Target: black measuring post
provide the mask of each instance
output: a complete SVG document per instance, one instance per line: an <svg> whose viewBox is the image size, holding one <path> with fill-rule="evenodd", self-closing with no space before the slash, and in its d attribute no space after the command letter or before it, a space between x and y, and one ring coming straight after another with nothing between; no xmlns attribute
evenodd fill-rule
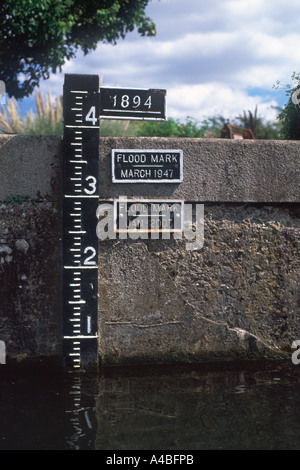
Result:
<svg viewBox="0 0 300 470"><path fill-rule="evenodd" d="M97 223L96 214L99 199L98 180L100 95L99 97L99 76L95 75L65 74L63 97L64 121L64 165L63 188L63 325L63 360L66 367L73 369L96 367L98 359L98 243L96 228Z"/></svg>

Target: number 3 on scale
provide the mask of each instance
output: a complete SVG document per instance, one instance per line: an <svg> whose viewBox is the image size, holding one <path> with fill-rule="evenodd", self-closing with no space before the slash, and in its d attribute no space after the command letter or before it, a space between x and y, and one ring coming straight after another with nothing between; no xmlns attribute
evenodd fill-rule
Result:
<svg viewBox="0 0 300 470"><path fill-rule="evenodd" d="M87 194L94 194L96 191L96 185L97 181L95 177L93 176L88 176L84 179L87 181L91 181L88 184L91 189L88 189L84 188L84 192Z"/></svg>

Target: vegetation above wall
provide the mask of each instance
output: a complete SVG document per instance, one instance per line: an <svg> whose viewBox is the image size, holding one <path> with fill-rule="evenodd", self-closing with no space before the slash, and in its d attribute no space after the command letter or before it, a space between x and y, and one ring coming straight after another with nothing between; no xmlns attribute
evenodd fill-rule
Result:
<svg viewBox="0 0 300 470"><path fill-rule="evenodd" d="M257 139L298 139L300 135L300 110L292 103L291 96L288 103L283 109L278 109L279 119L273 122L268 122L259 116L257 106L252 114L250 110L232 118L217 116L207 117L200 122L189 116L183 121L171 117L166 121L140 121L118 120L101 120L100 130L101 136L119 136L174 137L220 138L222 129L227 120L234 124L252 130ZM22 118L16 98L8 99L6 107L2 106L0 117L0 134L58 135L63 136L63 114L62 97L52 98L50 91L44 97L41 89L36 88L35 92L36 112L30 111Z"/></svg>

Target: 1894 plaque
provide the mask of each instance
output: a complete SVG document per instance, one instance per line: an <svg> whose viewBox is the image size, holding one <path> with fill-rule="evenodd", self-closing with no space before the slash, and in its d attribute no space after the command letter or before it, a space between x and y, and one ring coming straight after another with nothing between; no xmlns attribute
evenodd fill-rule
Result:
<svg viewBox="0 0 300 470"><path fill-rule="evenodd" d="M159 121L166 120L166 90L154 89L146 89L118 88L100 87L100 117L104 119L126 119L149 120L155 120Z"/></svg>
<svg viewBox="0 0 300 470"><path fill-rule="evenodd" d="M112 149L112 183L180 183L183 179L183 159L182 150L156 149Z"/></svg>

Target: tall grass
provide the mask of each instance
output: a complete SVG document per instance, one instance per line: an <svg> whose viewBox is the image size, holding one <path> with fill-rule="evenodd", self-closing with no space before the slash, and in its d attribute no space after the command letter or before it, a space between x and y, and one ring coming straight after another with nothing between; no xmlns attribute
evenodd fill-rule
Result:
<svg viewBox="0 0 300 470"><path fill-rule="evenodd" d="M36 112L29 111L24 118L21 116L19 106L15 98L9 99L5 108L2 104L0 116L0 134L18 134L41 135L63 135L63 112L62 97L57 97L54 103L49 88L45 98L41 89L36 88L35 93L35 98ZM136 136L138 132L141 123L137 123L129 120L101 120L100 133L103 136Z"/></svg>
<svg viewBox="0 0 300 470"><path fill-rule="evenodd" d="M22 118L18 104L14 97L7 100L7 111L2 104L1 108L0 119L0 134L21 134L44 135L63 135L63 119L62 98L57 96L55 105L51 97L50 88L44 98L41 90L36 87L35 94L35 101L37 114L31 110L26 114L25 118Z"/></svg>

